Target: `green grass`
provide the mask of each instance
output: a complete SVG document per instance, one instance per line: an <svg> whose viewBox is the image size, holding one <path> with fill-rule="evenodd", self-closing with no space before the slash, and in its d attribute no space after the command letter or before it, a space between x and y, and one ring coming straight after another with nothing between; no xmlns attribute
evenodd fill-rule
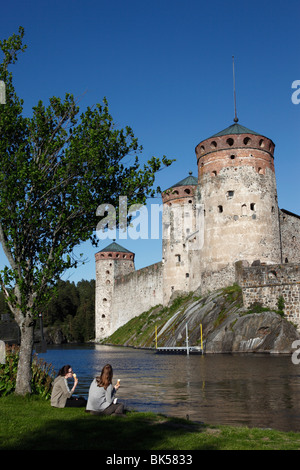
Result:
<svg viewBox="0 0 300 470"><path fill-rule="evenodd" d="M124 345L128 345L136 347L140 347L155 348L155 327L157 327L158 331L163 327L166 322L180 309L183 313L186 306L193 296L193 293L188 294L188 295L176 298L173 302L171 306L166 307L162 307L162 305L158 305L152 308L138 316L133 318L127 323L114 332L111 336L100 341L105 344ZM162 337L159 341L163 341Z"/></svg>
<svg viewBox="0 0 300 470"><path fill-rule="evenodd" d="M20 397L11 395L0 399L0 450L115 450L220 450L300 450L300 433L286 433L278 431L224 426L213 426L196 423L176 418L168 418L160 414L148 413L128 412L125 418L113 416L102 417L89 415L84 409L67 408L63 409L53 409L49 402L37 397Z"/></svg>

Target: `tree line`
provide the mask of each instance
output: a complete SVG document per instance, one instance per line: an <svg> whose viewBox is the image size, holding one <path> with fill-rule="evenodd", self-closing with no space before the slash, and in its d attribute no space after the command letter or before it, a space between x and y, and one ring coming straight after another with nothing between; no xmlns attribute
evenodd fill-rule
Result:
<svg viewBox="0 0 300 470"><path fill-rule="evenodd" d="M76 284L73 282L60 280L57 284L56 291L54 295L42 313L43 327L49 330L60 330L67 341L84 342L94 339L95 335L95 280L81 280ZM5 301L3 292L0 290L0 315L5 314L10 314L10 311ZM39 323L37 320L36 327L39 327Z"/></svg>

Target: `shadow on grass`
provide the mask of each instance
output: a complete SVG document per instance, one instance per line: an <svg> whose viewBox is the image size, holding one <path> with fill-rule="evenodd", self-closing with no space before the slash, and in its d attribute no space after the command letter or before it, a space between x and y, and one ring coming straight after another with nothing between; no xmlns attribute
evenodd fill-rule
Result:
<svg viewBox="0 0 300 470"><path fill-rule="evenodd" d="M148 418L139 413L130 414L125 417L110 416L106 417L92 416L88 414L70 419L50 419L45 425L37 427L29 432L20 436L18 440L2 449L7 450L113 450L181 450L204 449L217 450L218 444L202 442L201 435L205 427L179 419L166 418L160 415L156 418Z"/></svg>

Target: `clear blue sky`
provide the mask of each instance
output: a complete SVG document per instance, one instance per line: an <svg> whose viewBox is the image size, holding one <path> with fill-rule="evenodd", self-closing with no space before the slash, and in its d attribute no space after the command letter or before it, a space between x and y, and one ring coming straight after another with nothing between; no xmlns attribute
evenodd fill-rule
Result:
<svg viewBox="0 0 300 470"><path fill-rule="evenodd" d="M32 0L28 2L12 0L1 4L0 31L1 39L9 37L21 24L25 29L25 42L29 47L13 68L17 93L25 100L24 112L27 116L40 98L46 103L51 96L63 96L67 91L80 98L80 106L83 110L107 97L111 114L120 127L130 124L144 149L142 162L154 155L175 158L176 162L158 175L156 183L165 189L187 176L190 170L197 176L195 146L202 140L232 124L234 115L232 75L232 55L235 56L237 107L239 123L272 139L276 144L275 161L279 206L300 215L300 106L292 103L292 82L300 79L299 45L300 41L300 0L279 1L263 0L242 1L158 0L116 0L112 1L94 0ZM122 245L136 253L136 269L161 260L161 240L129 240L121 240ZM86 243L76 252L84 252L89 259L87 264L63 277L75 282L95 277L94 255L97 250ZM109 240L101 244L100 249L108 244Z"/></svg>

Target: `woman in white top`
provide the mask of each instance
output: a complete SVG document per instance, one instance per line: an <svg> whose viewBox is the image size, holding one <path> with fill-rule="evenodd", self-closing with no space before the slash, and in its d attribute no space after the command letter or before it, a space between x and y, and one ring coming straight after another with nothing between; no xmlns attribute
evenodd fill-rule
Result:
<svg viewBox="0 0 300 470"><path fill-rule="evenodd" d="M122 403L118 403L115 397L116 392L120 386L119 380L114 387L112 386L113 370L111 365L107 363L103 368L100 376L95 377L90 386L89 391L88 400L86 410L95 415L112 415L110 414L123 415L124 413L124 406Z"/></svg>

